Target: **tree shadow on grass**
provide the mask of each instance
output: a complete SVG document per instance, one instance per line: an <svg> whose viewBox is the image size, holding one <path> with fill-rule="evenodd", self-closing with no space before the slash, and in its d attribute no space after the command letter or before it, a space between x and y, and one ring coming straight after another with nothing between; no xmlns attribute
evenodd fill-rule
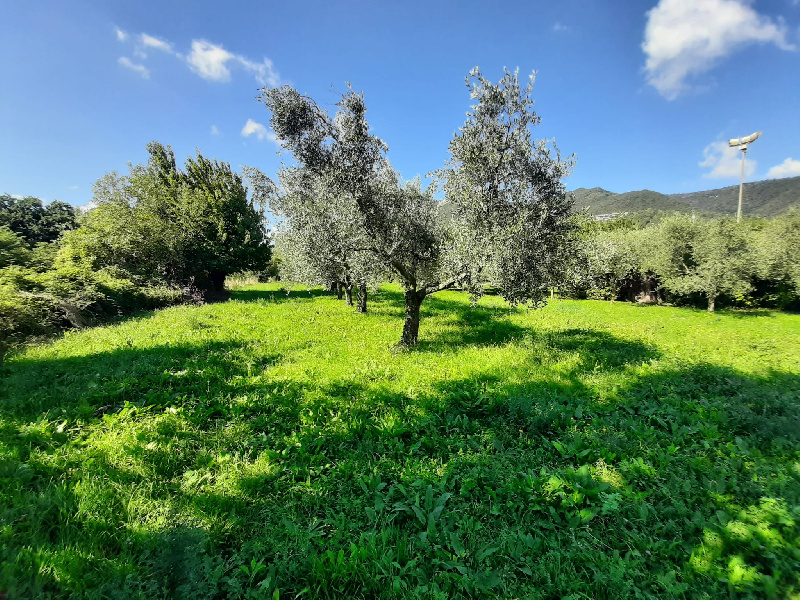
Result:
<svg viewBox="0 0 800 600"><path fill-rule="evenodd" d="M533 335L530 342L534 345L541 344L544 350L559 353L572 353L580 358L574 370L578 372L619 369L629 365L636 365L661 357L661 353L653 347L641 342L619 338L607 332L583 328L570 328L570 329L550 331L540 335Z"/></svg>
<svg viewBox="0 0 800 600"><path fill-rule="evenodd" d="M0 397L0 410L15 417L76 418L88 419L119 410L127 401L140 407L174 405L192 399L205 399L230 393L235 387L230 381L246 376L254 370L261 370L281 360L284 355L268 351L260 345L236 342L207 342L195 345L168 345L139 349L122 346L118 349L90 355L46 360L17 359L4 365L0 370L4 385Z"/></svg>
<svg viewBox="0 0 800 600"><path fill-rule="evenodd" d="M691 313L697 315L707 315L710 317L730 317L738 319L754 319L765 318L770 319L775 318L783 312L791 314L791 311L783 311L767 308L740 308L733 306L724 306L711 313L703 305L681 304L632 303L639 309L648 309L657 310L661 307L666 306L672 307L678 309L682 312Z"/></svg>
<svg viewBox="0 0 800 600"><path fill-rule="evenodd" d="M764 318L773 319L778 316L779 312L771 309L724 309L719 313L722 315L729 316L738 319L755 319ZM791 314L788 310L787 313Z"/></svg>
<svg viewBox="0 0 800 600"><path fill-rule="evenodd" d="M605 595L592 572L613 554L627 556L626 578L638 592L667 577L676 585L660 589L660 597L679 595L689 589L715 596L732 589L744 592L791 589L800 564L794 550L800 527L790 515L800 509L800 472L793 461L800 449L800 377L797 373L773 372L758 375L744 374L725 367L703 364L638 376L607 399L580 373L593 359L588 352L565 380L507 384L490 374L441 383L436 414L422 425L429 441L420 447L438 464L446 465L443 480L469 483L470 495L504 507L509 515L485 515L489 529L493 519L505 521L505 527L529 526L552 538L564 534L563 544L594 547L593 554L568 559L584 562L588 572L575 574L592 596ZM610 486L599 496L595 493L570 509L570 495L551 494L554 485L582 494L595 483L569 484L579 469L586 466ZM625 367L633 353L627 348L604 365L613 371ZM604 517L576 530L580 507ZM602 505L603 497L620 499L617 509ZM556 588L559 596L572 591L563 581ZM531 515L531 504L542 507ZM531 489L527 501L521 489Z"/></svg>
<svg viewBox="0 0 800 600"><path fill-rule="evenodd" d="M736 580L736 561L772 576L779 592L787 590L798 563L792 552L798 532L792 513L800 503L800 473L793 472L790 458L800 452L800 377L795 373L744 374L728 368L705 364L633 373L632 368L660 356L654 348L600 331L578 328L544 333L513 327L508 332L528 361L560 365L536 380L529 363L513 366L474 365L470 374L443 376L417 393L348 373L336 382L245 380L254 357L266 366L283 357L235 343L212 343L188 347L128 348L88 357L14 362L5 369L0 409L4 466L0 481L13 504L0 518L9 527L2 558L12 566L5 576L59 597L82 592L197 598L231 593L233 584L256 591L274 565L283 596L309 588L319 597L389 596L381 575L382 555L403 546L408 556L391 558L403 567L413 558L418 566L393 573L408 590L434 582L453 596L473 594L447 564L456 562L479 580L480 570L499 574L494 594L521 597L535 589L553 598L575 593L600 597L629 596L640 590L657 597L728 593L728 583L747 593L766 583ZM475 337L448 331L421 349L423 354L459 344L493 344L488 332L505 315L466 307L462 315L445 299L430 308L454 313L453 322L479 330ZM150 485L150 510L180 513L181 522L147 529L138 518L120 519L131 496ZM61 418L113 433L133 422L141 425L137 434L81 455L91 430L57 429ZM434 498L450 495L432 526L411 508L424 509L428 485ZM373 557L365 532L384 544ZM266 566L254 577L239 568L261 563ZM38 513L34 526L21 525L23 513ZM493 549L477 567L470 560L486 549ZM33 426L43 414L53 423L45 429ZM79 560L95 575L80 579ZM122 419L126 401L138 408ZM602 377L622 382L614 388L604 385ZM452 545L454 538L466 548L462 556ZM609 482L600 493L592 482ZM576 474L586 466L592 478ZM336 591L322 587L335 579ZM74 450L74 459L57 457Z"/></svg>
<svg viewBox="0 0 800 600"><path fill-rule="evenodd" d="M389 317L394 317L403 319L405 315L405 304L404 295L402 291L382 286L378 290L370 291L368 298L368 312ZM426 305L423 301L423 312Z"/></svg>
<svg viewBox="0 0 800 600"><path fill-rule="evenodd" d="M654 403L665 410L678 410L682 413L712 420L718 423L718 427L724 427L728 436L744 436L759 447L767 449L777 444L800 444L800 375L788 372L771 372L760 375L743 375L730 368L707 364L699 364L683 370L661 372L640 380L625 393L640 400L644 403Z"/></svg>
<svg viewBox="0 0 800 600"><path fill-rule="evenodd" d="M456 349L463 346L476 346L501 345L520 339L532 330L516 324L508 318L516 309L473 305L434 296L423 303L419 345L414 350L424 352L438 352ZM437 317L436 328L426 317Z"/></svg>
<svg viewBox="0 0 800 600"><path fill-rule="evenodd" d="M523 340L548 345L558 352L581 352L585 357L594 356L592 365L608 363L612 366L626 362L642 362L658 356L655 350L638 342L620 339L604 332L586 329L571 329L540 334L532 328L513 323L511 317L519 313L521 309L509 305L499 306L473 305L469 303L434 295L425 299L422 305L419 344L407 351L427 353L454 351L467 346L498 346ZM382 288L373 297L372 312L390 317L404 318L404 296L399 291ZM402 326L398 322L398 335ZM437 318L435 322L431 322L431 317Z"/></svg>

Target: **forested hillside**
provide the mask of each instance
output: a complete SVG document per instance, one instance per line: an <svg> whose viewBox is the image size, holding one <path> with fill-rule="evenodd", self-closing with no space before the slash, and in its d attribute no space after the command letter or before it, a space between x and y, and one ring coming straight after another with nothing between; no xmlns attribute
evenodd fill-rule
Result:
<svg viewBox="0 0 800 600"><path fill-rule="evenodd" d="M649 190L641 190L618 194L599 188L579 188L573 191L577 207L587 207L590 213L595 215L619 212L662 211L695 212L732 215L737 213L739 185L697 192L668 195ZM790 208L800 206L800 177L744 183L744 211L746 215L769 217L786 213Z"/></svg>

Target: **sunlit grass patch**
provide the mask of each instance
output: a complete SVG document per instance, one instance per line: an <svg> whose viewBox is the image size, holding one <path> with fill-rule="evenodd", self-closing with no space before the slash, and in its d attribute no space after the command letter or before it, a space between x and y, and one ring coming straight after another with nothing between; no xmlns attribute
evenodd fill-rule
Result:
<svg viewBox="0 0 800 600"><path fill-rule="evenodd" d="M491 296L471 308L465 294L449 291L424 304L419 347L402 350L395 347L402 324L402 296L390 285L370 297L369 314L360 316L328 294L269 284L233 290L231 302L195 307L174 307L107 327L83 331L18 353L4 365L0 381L0 587L11 597L245 597L309 595L315 597L598 597L717 597L731 593L783 597L800 593L800 316L718 312L595 302L557 301L541 310L512 309Z"/></svg>

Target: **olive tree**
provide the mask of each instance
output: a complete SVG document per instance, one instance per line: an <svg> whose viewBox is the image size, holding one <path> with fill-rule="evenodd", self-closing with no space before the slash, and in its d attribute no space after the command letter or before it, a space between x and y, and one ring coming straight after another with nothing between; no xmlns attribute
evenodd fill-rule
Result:
<svg viewBox="0 0 800 600"><path fill-rule="evenodd" d="M758 276L765 280L771 280L791 287L800 295L800 259L797 252L800 247L800 213L793 210L786 214L766 221L752 232L751 243Z"/></svg>
<svg viewBox="0 0 800 600"><path fill-rule="evenodd" d="M283 259L282 270L285 276L304 283L334 286L340 296L343 291L347 304L352 306L354 287L358 292L358 312L367 312L367 285L376 285L382 272L370 254L368 241L364 236L365 229L361 224L362 218L352 197L326 185L323 178L306 168L284 168L279 173L279 186L270 201L271 212L279 221L276 241Z"/></svg>
<svg viewBox="0 0 800 600"><path fill-rule="evenodd" d="M708 301L708 312L714 312L717 298L722 294L743 295L751 291L751 278L754 273L754 266L748 243L747 230L729 218L705 219L694 219L686 215L677 214L663 220L656 229L653 252L650 259L654 270L658 273L664 288L679 294L703 293Z"/></svg>
<svg viewBox="0 0 800 600"><path fill-rule="evenodd" d="M318 175L333 193L349 199L354 207L353 221L370 259L393 274L405 289L405 320L400 344L417 344L421 304L428 295L461 285L478 298L487 284L498 286L507 301L535 306L543 302L547 289L564 273L564 248L570 243L574 230L571 218L572 202L561 180L571 171L572 159L563 160L554 145L533 141L531 128L541 121L533 109L532 91L533 75L527 86L521 86L516 73L507 72L498 84L491 84L476 67L466 80L475 104L467 115L467 121L450 143L450 160L436 175L452 208L451 219L443 221L432 189L423 190L418 182L402 182L385 157L387 144L369 132L364 96L347 87L333 119L312 100L289 86L264 90L260 98L271 112L270 123L283 147L290 151L300 166Z"/></svg>

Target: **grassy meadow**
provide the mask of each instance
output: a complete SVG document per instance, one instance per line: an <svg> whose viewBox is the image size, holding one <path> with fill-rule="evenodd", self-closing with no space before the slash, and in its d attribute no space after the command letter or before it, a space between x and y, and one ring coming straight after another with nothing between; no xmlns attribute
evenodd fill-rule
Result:
<svg viewBox="0 0 800 600"><path fill-rule="evenodd" d="M362 316L328 294L298 288L288 295L272 284L238 288L229 303L169 308L107 326L79 331L17 352L0 367L0 597L17 598L570 598L800 598L800 316L767 311L710 313L689 309L588 301L556 301L538 311L512 308L490 296L471 308L466 294L450 291L425 300L418 348L398 350L404 308L399 288L388 286L370 298L369 313Z"/></svg>

